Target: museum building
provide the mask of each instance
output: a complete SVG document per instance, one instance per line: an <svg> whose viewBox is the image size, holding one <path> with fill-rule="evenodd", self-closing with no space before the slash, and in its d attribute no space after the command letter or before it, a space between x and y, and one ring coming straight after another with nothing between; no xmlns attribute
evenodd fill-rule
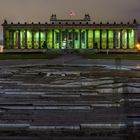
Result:
<svg viewBox="0 0 140 140"><path fill-rule="evenodd" d="M48 24L47 22L43 24L39 22L39 23L20 23L15 24L11 22L12 23L9 23L5 20L3 24L2 23L3 29L3 40L4 48L7 49L134 49L138 41L137 33L137 29L138 25L136 20L135 20L131 23L128 22L127 24L122 22L118 24L117 22L112 23L106 22L108 23L101 23L103 22L98 23L92 22L90 17L89 14L85 14L84 18L82 19L58 19L54 13L50 18L50 22Z"/></svg>

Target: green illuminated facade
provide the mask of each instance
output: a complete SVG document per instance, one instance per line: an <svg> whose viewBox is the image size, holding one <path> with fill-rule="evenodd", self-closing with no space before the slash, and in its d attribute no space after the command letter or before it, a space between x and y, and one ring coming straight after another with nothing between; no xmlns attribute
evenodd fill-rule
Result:
<svg viewBox="0 0 140 140"><path fill-rule="evenodd" d="M41 23L36 24L32 23L31 24L27 23L22 24L18 23L19 24L12 24L14 23L8 24L6 20L3 24L4 46L7 49L134 49L135 46L137 42L137 24L135 20L132 24L129 23L125 24L121 23L121 24L112 23L114 24L105 23L107 24L99 23L101 24L91 23L90 15L85 15L84 19L78 19L74 20L72 19L68 19L64 20L56 18L56 15L52 15L50 21L50 23L41 24Z"/></svg>

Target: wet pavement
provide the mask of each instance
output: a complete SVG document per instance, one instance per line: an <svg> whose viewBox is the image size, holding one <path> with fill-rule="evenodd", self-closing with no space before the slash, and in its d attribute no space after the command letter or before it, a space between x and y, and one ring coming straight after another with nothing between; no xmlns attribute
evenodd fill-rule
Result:
<svg viewBox="0 0 140 140"><path fill-rule="evenodd" d="M140 93L139 95L140 87L140 72L136 69L124 69L121 62L116 65L94 65L94 63L85 63L88 65L84 65L84 61L75 57L76 59L69 57L69 59L65 59L63 57L58 59L58 62L51 60L20 60L18 65L15 61L7 61L8 65L1 65L0 74L0 140L22 140L51 139L82 140L97 139L114 140L131 139L136 140L140 139L139 131L140 121ZM60 64L61 59L65 60L64 65ZM82 62L76 65L76 61Z"/></svg>

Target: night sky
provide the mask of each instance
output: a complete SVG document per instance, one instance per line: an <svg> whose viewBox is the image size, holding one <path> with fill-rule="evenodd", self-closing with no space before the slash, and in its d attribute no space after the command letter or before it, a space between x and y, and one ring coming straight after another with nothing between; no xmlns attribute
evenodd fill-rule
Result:
<svg viewBox="0 0 140 140"><path fill-rule="evenodd" d="M69 13L71 10L75 12L76 15L75 18L83 18L83 17L85 13L89 13L91 15L91 19L96 22L101 22L99 21L105 22L109 21L110 22L115 22L113 21L119 22L123 21L125 22L129 21L131 22L135 17L140 24L140 0L0 0L0 24L2 24L4 19L5 19L9 22L33 22L42 22L49 21L50 16L52 13L56 14L58 18L69 18ZM0 29L0 33L2 34L2 26ZM0 39L1 37L3 35L0 35Z"/></svg>

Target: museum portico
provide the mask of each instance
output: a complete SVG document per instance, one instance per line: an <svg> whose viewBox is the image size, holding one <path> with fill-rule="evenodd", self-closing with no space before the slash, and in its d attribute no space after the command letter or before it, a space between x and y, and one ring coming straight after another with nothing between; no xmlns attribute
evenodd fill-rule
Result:
<svg viewBox="0 0 140 140"><path fill-rule="evenodd" d="M87 13L83 19L57 19L56 15L52 15L50 19L50 23L45 23L43 24L39 22L39 23L18 23L17 24L11 23L10 24L5 20L3 24L4 47L7 49L134 49L135 46L137 42L137 27L138 25L135 19L132 24L128 22L127 24L122 23L118 24L116 22L112 23L94 23L96 22L91 23L91 19L89 15Z"/></svg>

